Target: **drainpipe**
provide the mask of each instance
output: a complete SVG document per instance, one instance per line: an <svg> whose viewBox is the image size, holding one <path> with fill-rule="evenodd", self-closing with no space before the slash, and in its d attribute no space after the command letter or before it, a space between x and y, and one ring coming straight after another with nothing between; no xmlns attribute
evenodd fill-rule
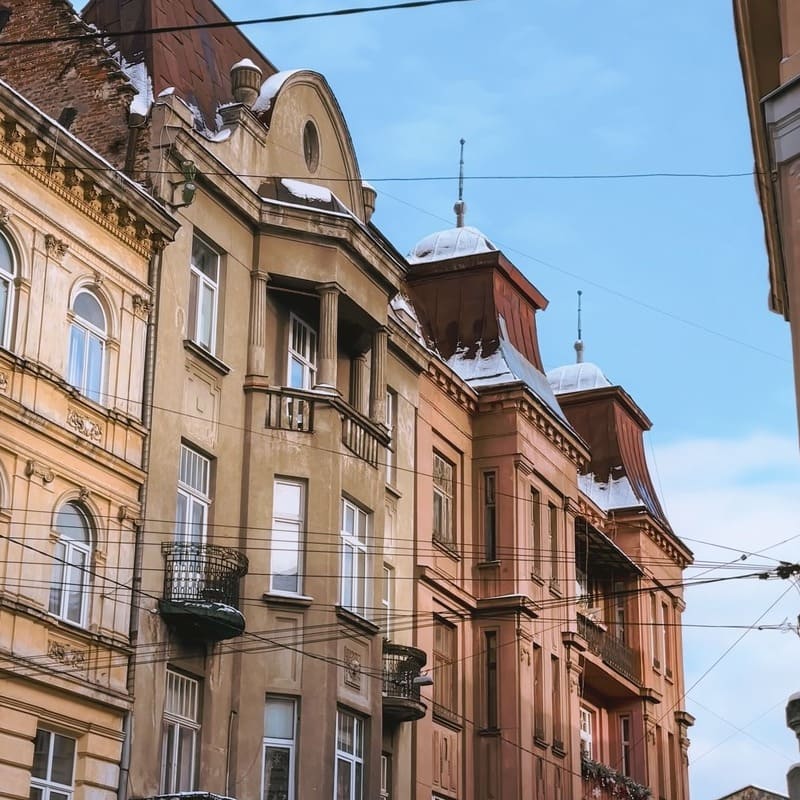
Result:
<svg viewBox="0 0 800 800"><path fill-rule="evenodd" d="M134 697L139 625L139 611L141 595L144 523L147 518L146 506L151 448L151 432L158 311L158 303L163 249L151 257L148 272L148 284L151 290L152 305L147 323L142 398L142 423L146 431L142 460L142 467L145 477L139 491L139 502L142 518L134 523L135 543L129 626L129 640L133 649L128 661L126 688L129 696ZM128 781L130 772L131 744L134 728L133 710L128 710L123 721L123 740L117 796L117 800L128 800Z"/></svg>

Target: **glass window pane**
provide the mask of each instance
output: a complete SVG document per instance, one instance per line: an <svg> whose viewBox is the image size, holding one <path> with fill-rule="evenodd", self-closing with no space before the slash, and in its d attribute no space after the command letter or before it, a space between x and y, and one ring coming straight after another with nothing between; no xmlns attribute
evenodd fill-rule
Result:
<svg viewBox="0 0 800 800"><path fill-rule="evenodd" d="M9 281L0 277L0 343L2 343L5 330L6 315L11 311L6 312L10 294Z"/></svg>
<svg viewBox="0 0 800 800"><path fill-rule="evenodd" d="M188 499L186 495L179 491L177 496L176 517L176 535L180 537L184 536L186 532L186 526L188 515Z"/></svg>
<svg viewBox="0 0 800 800"><path fill-rule="evenodd" d="M88 525L86 519L79 509L73 503L66 503L58 512L56 516L56 529L61 536L76 541L89 544L90 540Z"/></svg>
<svg viewBox="0 0 800 800"><path fill-rule="evenodd" d="M296 358L292 356L290 363L290 375L289 386L293 388L308 388L306 385L305 372L306 374L305 366Z"/></svg>
<svg viewBox="0 0 800 800"><path fill-rule="evenodd" d="M272 588L281 591L298 592L298 557L300 541L300 526L296 523L274 520L273 525L271 564L272 562Z"/></svg>
<svg viewBox="0 0 800 800"><path fill-rule="evenodd" d="M192 729L182 726L178 726L179 733L178 746L178 757L176 767L177 784L174 791L191 791L194 787L193 768L195 733Z"/></svg>
<svg viewBox="0 0 800 800"><path fill-rule="evenodd" d="M103 342L97 337L89 334L87 344L88 348L86 370L86 382L85 391L88 397L99 403L101 399L102 383L103 349Z"/></svg>
<svg viewBox="0 0 800 800"><path fill-rule="evenodd" d="M337 749L343 752L350 753L354 753L355 730L354 732L355 719L352 715L340 712L337 716Z"/></svg>
<svg viewBox="0 0 800 800"><path fill-rule="evenodd" d="M70 384L79 388L83 388L84 361L86 332L77 325L73 324L70 330L70 338L67 379Z"/></svg>
<svg viewBox="0 0 800 800"><path fill-rule="evenodd" d="M207 284L203 284L200 290L200 306L198 314L197 327L197 342L207 348L211 348L212 338L215 297L215 292Z"/></svg>
<svg viewBox="0 0 800 800"><path fill-rule="evenodd" d="M269 738L293 740L294 736L295 705L294 700L273 698L268 698L265 709L265 736Z"/></svg>
<svg viewBox="0 0 800 800"><path fill-rule="evenodd" d="M86 555L82 552L72 548L68 558L70 565L68 569L65 587L67 594L67 601L66 618L73 622L80 623L82 617L83 595Z"/></svg>
<svg viewBox="0 0 800 800"><path fill-rule="evenodd" d="M58 734L53 734L53 749L51 779L54 782L69 786L72 786L75 752L75 740Z"/></svg>
<svg viewBox="0 0 800 800"><path fill-rule="evenodd" d="M354 777L353 796L354 800L361 800L362 796L363 766L360 762L354 765Z"/></svg>
<svg viewBox="0 0 800 800"><path fill-rule="evenodd" d="M342 605L347 608L353 608L353 552L351 547L345 544L343 547L342 570Z"/></svg>
<svg viewBox="0 0 800 800"><path fill-rule="evenodd" d="M344 507L344 515L343 530L351 535L355 533L355 509L347 503Z"/></svg>
<svg viewBox="0 0 800 800"><path fill-rule="evenodd" d="M76 297L73 304L73 311L76 316L84 320L99 330L105 332L105 317L101 306L97 299L90 293L85 291L79 293Z"/></svg>
<svg viewBox="0 0 800 800"><path fill-rule="evenodd" d="M31 787L29 796L29 800L42 800L43 796L42 789L35 787Z"/></svg>
<svg viewBox="0 0 800 800"><path fill-rule="evenodd" d="M295 517L300 516L302 495L302 488L300 484L280 481L276 481L274 485L273 512L275 516L290 516Z"/></svg>
<svg viewBox="0 0 800 800"><path fill-rule="evenodd" d="M174 758L177 727L175 724L165 723L163 731L163 741L162 764L163 771L162 786L163 791L170 792L175 790L175 775L173 762Z"/></svg>
<svg viewBox="0 0 800 800"><path fill-rule="evenodd" d="M205 505L193 499L190 503L190 508L191 522L189 530L190 542L200 544L204 541L205 535L205 525L206 509Z"/></svg>
<svg viewBox="0 0 800 800"><path fill-rule="evenodd" d="M290 772L290 749L267 745L264 755L264 800L287 800L289 796Z"/></svg>
<svg viewBox="0 0 800 800"><path fill-rule="evenodd" d="M192 246L192 265L205 275L216 284L218 276L218 255L200 239L194 236Z"/></svg>
<svg viewBox="0 0 800 800"><path fill-rule="evenodd" d="M366 542L367 532L367 515L362 512L358 512L358 537L361 542Z"/></svg>
<svg viewBox="0 0 800 800"><path fill-rule="evenodd" d="M54 557L49 604L49 612L60 616L63 589L64 573L64 561L66 554L66 549L64 544L60 542L56 544L54 552Z"/></svg>
<svg viewBox="0 0 800 800"><path fill-rule="evenodd" d="M336 800L351 800L351 790L352 778L351 773L352 767L350 763L340 758L337 761L337 775Z"/></svg>
<svg viewBox="0 0 800 800"><path fill-rule="evenodd" d="M43 779L47 779L47 767L50 743L52 734L50 732L39 729L36 733L33 762L31 773L32 777Z"/></svg>

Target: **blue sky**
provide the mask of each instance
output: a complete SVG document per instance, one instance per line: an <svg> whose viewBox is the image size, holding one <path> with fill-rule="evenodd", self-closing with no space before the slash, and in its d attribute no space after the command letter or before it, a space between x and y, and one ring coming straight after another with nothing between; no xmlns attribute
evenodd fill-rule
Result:
<svg viewBox="0 0 800 800"><path fill-rule="evenodd" d="M583 289L586 353L613 381L624 385L655 423L649 438L652 468L677 532L713 544L690 543L700 560L726 560L738 554L722 547L756 551L800 533L796 422L787 323L767 310L767 270L760 217L752 178L688 179L483 181L473 176L749 171L753 162L729 0L644 3L639 0L476 0L467 4L244 29L278 68L312 68L327 76L349 124L363 174L379 191L375 221L403 253L429 232L453 225L459 137L466 138L467 222L486 233L551 301L539 320L540 344L548 368L574 359L576 289ZM800 687L795 664L800 643L792 633L753 630L689 694L688 707L695 715L690 775L694 800L711 800L750 782L783 792L785 771L798 752L782 718L785 698ZM796 621L800 595L786 583L742 580L689 590L685 621L697 624L751 625L783 591L790 591L761 622ZM743 631L697 628L685 631L687 687L700 677ZM342 7L331 0L285 0L264 5L240 0L220 0L232 19ZM743 563L770 564L766 557L800 559L800 538ZM454 175L452 181L382 182L385 177ZM733 574L720 568L709 577Z"/></svg>

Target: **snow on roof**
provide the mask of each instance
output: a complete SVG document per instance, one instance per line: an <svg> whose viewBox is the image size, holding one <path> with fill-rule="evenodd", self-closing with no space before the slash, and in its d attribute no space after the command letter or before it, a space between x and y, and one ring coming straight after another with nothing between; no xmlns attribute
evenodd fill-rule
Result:
<svg viewBox="0 0 800 800"><path fill-rule="evenodd" d="M389 306L394 315L412 334L418 342L427 347L416 311L409 297L401 292L400 292L390 300Z"/></svg>
<svg viewBox="0 0 800 800"><path fill-rule="evenodd" d="M263 82L258 97L250 109L255 113L267 112L271 107L272 101L282 87L286 80L300 70L285 70L272 75Z"/></svg>
<svg viewBox="0 0 800 800"><path fill-rule="evenodd" d="M643 505L642 501L637 497L626 475L624 475L617 479L612 478L605 482L596 480L594 473L584 475L578 475L578 483L580 490L594 502L597 506L606 511L619 508L630 508Z"/></svg>
<svg viewBox="0 0 800 800"><path fill-rule="evenodd" d="M153 103L153 90L152 81L144 61L137 63L128 63L120 53L118 59L122 70L138 93L131 100L129 109L131 114L135 114L144 117L148 115Z"/></svg>
<svg viewBox="0 0 800 800"><path fill-rule="evenodd" d="M313 184L293 179L283 178L281 183L290 193L299 198L306 200L315 200L321 202L330 203L332 200L332 193L329 189Z"/></svg>
<svg viewBox="0 0 800 800"><path fill-rule="evenodd" d="M581 362L557 367L547 372L547 379L554 393L558 394L596 389L611 386L612 384L596 364L589 362Z"/></svg>
<svg viewBox="0 0 800 800"><path fill-rule="evenodd" d="M464 226L441 231L428 235L417 243L408 256L409 263L421 263L471 255L478 253L492 252L498 249L483 233L476 228L469 226Z"/></svg>
<svg viewBox="0 0 800 800"><path fill-rule="evenodd" d="M261 70L250 58L244 58L237 62L231 67L231 72L235 69L244 67L247 68L255 68L260 74Z"/></svg>

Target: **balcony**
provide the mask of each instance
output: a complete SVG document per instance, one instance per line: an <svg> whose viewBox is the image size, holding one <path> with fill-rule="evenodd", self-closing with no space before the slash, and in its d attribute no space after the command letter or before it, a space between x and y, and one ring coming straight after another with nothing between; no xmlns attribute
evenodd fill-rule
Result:
<svg viewBox="0 0 800 800"><path fill-rule="evenodd" d="M188 640L217 641L238 636L244 632L245 620L239 609L239 580L247 573L248 563L246 556L233 549L198 543L164 543L161 548L165 558L165 566L163 598L159 602L159 610L166 623Z"/></svg>
<svg viewBox="0 0 800 800"><path fill-rule="evenodd" d="M604 627L594 622L579 612L577 616L578 628L578 633L587 641L590 652L602 659L602 661L628 680L639 686L641 685L641 671L638 652L627 646L621 641L607 632Z"/></svg>
<svg viewBox="0 0 800 800"><path fill-rule="evenodd" d="M582 756L581 765L581 770L583 782L582 797L586 800L621 800L650 800L652 793L649 788L638 783L609 766Z"/></svg>
<svg viewBox="0 0 800 800"><path fill-rule="evenodd" d="M385 720L393 724L417 720L425 717L426 705L420 700L420 685L415 682L427 660L425 652L413 647L385 642L383 648L383 715Z"/></svg>
<svg viewBox="0 0 800 800"><path fill-rule="evenodd" d="M342 442L349 451L369 464L373 467L377 467L380 449L385 443L375 424L365 418L358 418L349 408L350 414L342 416Z"/></svg>
<svg viewBox="0 0 800 800"><path fill-rule="evenodd" d="M272 388L267 391L267 412L265 424L267 428L308 433L314 432L314 402L316 398L314 392L285 388Z"/></svg>

